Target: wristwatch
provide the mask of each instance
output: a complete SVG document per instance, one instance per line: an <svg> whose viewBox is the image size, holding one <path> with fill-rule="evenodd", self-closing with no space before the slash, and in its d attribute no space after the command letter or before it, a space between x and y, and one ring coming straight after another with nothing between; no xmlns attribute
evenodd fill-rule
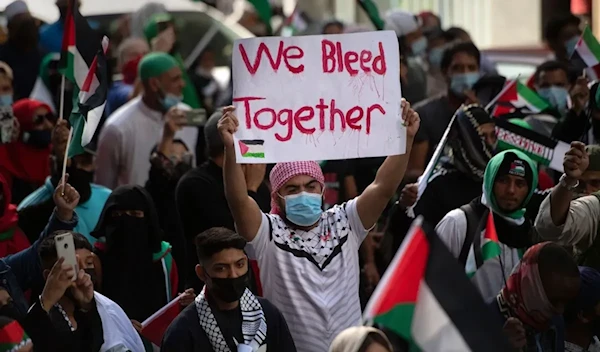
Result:
<svg viewBox="0 0 600 352"><path fill-rule="evenodd" d="M578 186L579 184L579 180L575 180L577 181L572 185L569 185L566 180L568 176L567 175L563 173L560 178L559 181L559 185L564 188L565 188L570 191L571 191L575 190Z"/></svg>

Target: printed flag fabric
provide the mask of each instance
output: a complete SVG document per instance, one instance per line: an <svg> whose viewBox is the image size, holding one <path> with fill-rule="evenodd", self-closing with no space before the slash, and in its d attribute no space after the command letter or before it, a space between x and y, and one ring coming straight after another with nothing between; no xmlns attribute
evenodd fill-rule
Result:
<svg viewBox="0 0 600 352"><path fill-rule="evenodd" d="M264 22L267 27L268 35L272 35L271 18L272 20L273 12L269 0L247 0L252 4L256 11L260 19Z"/></svg>
<svg viewBox="0 0 600 352"><path fill-rule="evenodd" d="M574 50L571 54L571 61L579 62L583 62L584 67L593 67L600 64L600 44L593 34L589 26L586 26Z"/></svg>
<svg viewBox="0 0 600 352"><path fill-rule="evenodd" d="M371 0L358 0L359 5L362 7L377 30L384 30L384 21L381 17L377 5Z"/></svg>
<svg viewBox="0 0 600 352"><path fill-rule="evenodd" d="M158 311L142 323L143 329L142 327L141 335L155 345L160 347L164 334L168 327L181 311L181 306L179 303L180 295Z"/></svg>
<svg viewBox="0 0 600 352"><path fill-rule="evenodd" d="M103 114L108 92L108 64L106 56L106 51L108 47L108 38L102 37L90 27L87 21L79 12L76 2L72 1L69 5L66 18L59 69L64 76L75 84L79 92L74 95L74 108L70 118L74 138L69 149L69 157L83 153L85 147L92 141Z"/></svg>
<svg viewBox="0 0 600 352"><path fill-rule="evenodd" d="M509 82L506 88L497 101L494 109L492 115L496 117L512 112L515 108L520 109L525 109L532 113L538 113L548 108L549 104L534 91L517 80Z"/></svg>
<svg viewBox="0 0 600 352"><path fill-rule="evenodd" d="M483 236L476 237L471 245L467 258L465 269L468 277L471 278L482 265L489 260L498 257L501 253L501 249L496 231L492 212L488 211L487 218L483 229L478 229L477 233L482 233Z"/></svg>
<svg viewBox="0 0 600 352"><path fill-rule="evenodd" d="M463 269L431 227L423 225L422 217L418 217L413 224L401 247L397 253L371 298L364 313L365 321L389 329L408 341L415 347L426 352L451 351L478 351L497 352L512 350L502 332L501 322L484 302L476 288L471 284Z"/></svg>

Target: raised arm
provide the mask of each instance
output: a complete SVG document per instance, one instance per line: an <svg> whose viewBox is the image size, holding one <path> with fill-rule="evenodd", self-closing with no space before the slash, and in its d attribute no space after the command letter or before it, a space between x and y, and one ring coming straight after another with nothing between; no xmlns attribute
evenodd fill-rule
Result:
<svg viewBox="0 0 600 352"><path fill-rule="evenodd" d="M550 212L553 224L557 226L563 225L567 218L569 212L571 200L573 199L573 191L578 182L578 180L588 167L589 163L589 158L585 149L585 145L580 142L572 142L570 150L565 155L563 164L565 173L560 183L555 187L550 195L550 203L551 208Z"/></svg>
<svg viewBox="0 0 600 352"><path fill-rule="evenodd" d="M225 147L225 155L223 169L225 192L229 207L235 222L238 233L248 241L252 241L257 234L261 224L262 218L262 213L256 202L248 195L248 190L244 173L241 165L236 162L236 158L233 134L236 132L239 124L237 118L233 112L235 107L225 107L223 113L223 115L218 124L218 128Z"/></svg>
<svg viewBox="0 0 600 352"><path fill-rule="evenodd" d="M401 104L402 108L402 114L406 128L406 152L401 155L388 156L377 172L375 179L364 191L357 199L357 211L363 225L367 230L375 224L390 200L394 195L402 180L406 171L409 158L414 137L419 128L420 121L418 113L411 109L409 103L403 99Z"/></svg>
<svg viewBox="0 0 600 352"><path fill-rule="evenodd" d="M118 181L120 158L121 138L121 134L114 125L106 125L102 131L99 139L96 163L95 182L112 190L118 186Z"/></svg>

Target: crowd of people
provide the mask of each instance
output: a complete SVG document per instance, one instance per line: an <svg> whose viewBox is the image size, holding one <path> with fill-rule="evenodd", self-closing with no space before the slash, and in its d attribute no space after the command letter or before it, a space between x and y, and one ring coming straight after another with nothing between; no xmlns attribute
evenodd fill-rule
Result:
<svg viewBox="0 0 600 352"><path fill-rule="evenodd" d="M56 23L40 26L24 2L17 0L6 6L8 40L0 46L0 109L13 111L14 121L9 139L0 146L0 351L189 351L376 352L409 351L413 342L383 327L361 327L363 309L406 235L416 214L432 225L478 291L515 351L600 351L600 145L600 82L591 80L568 60L582 32L580 20L571 14L545 23L544 38L553 54L538 67L528 85L549 107L537 114L518 108L496 117L486 107L508 82L461 27L444 28L437 15L394 10L385 15L385 28L396 32L400 46L401 117L407 133L405 154L379 158L290 162L274 164L237 164L233 137L239 126L230 88L219 87L211 73L216 60L209 46L188 70L179 49L177 19L160 4L149 3L120 23L110 43L119 78L111 83L103 120L93 141L82 154L66 157L70 123L57 110L64 93L65 111L70 111L74 87L67 83L61 92L61 74L57 68L69 0L56 0L61 16ZM500 119L570 145L563 162L564 172L557 172L525 153L497 142L496 122ZM175 299L180 311L169 323L159 346L145 333L143 322ZM447 143L421 195L418 183L451 121ZM72 234L77 265L69 265L56 249L57 237ZM184 111L202 106L210 116L202 127L190 126ZM336 20L322 24L323 35L361 31ZM498 250L488 255L482 248L492 227L497 235Z"/></svg>

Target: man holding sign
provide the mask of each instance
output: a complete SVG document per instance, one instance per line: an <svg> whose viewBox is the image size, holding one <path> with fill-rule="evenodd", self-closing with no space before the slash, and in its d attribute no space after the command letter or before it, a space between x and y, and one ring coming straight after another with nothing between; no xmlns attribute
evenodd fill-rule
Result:
<svg viewBox="0 0 600 352"><path fill-rule="evenodd" d="M254 200L248 196L242 165L237 164L234 133L238 130L239 122L232 107L226 108L219 124L219 130L225 146L224 179L227 199L240 235L248 241L258 261L264 295L280 309L291 329L298 351L313 352L327 351L331 342L339 332L362 321L358 292L359 274L358 249L396 191L404 175L414 136L419 128L419 115L402 99L401 111L406 132L406 149L404 154L389 156L378 170L375 180L362 194L354 199L323 212L322 201L324 178L319 165L313 161L302 161L277 163L270 174L272 189L272 206L271 215L262 213Z"/></svg>

